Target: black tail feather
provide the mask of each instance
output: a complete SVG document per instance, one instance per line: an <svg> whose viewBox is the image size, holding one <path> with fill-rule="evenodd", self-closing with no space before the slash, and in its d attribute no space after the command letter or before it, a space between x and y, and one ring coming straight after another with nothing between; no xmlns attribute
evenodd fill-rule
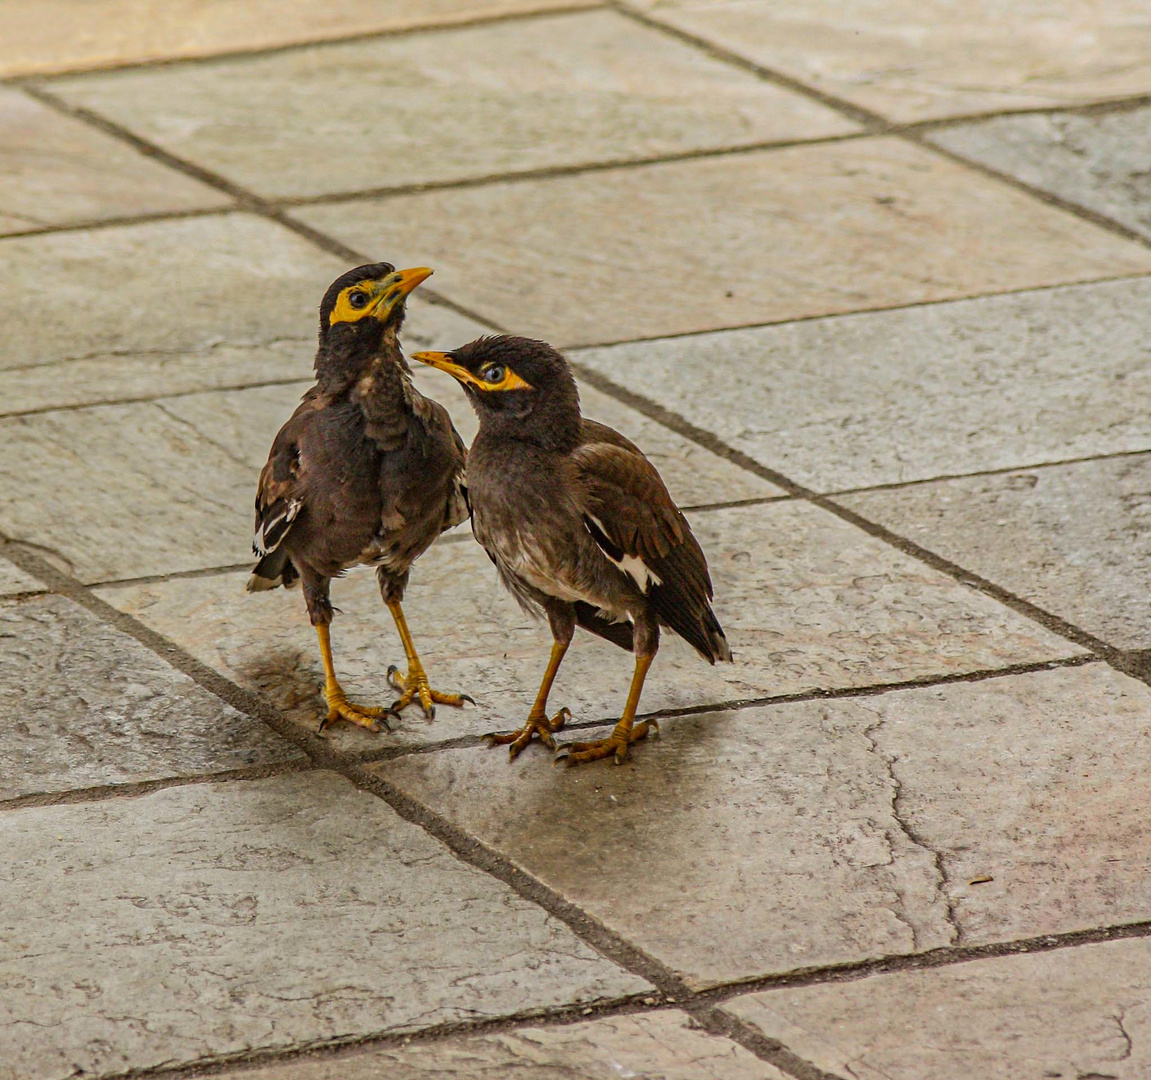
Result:
<svg viewBox="0 0 1151 1080"><path fill-rule="evenodd" d="M290 588L298 578L298 572L284 550L273 550L263 557L254 568L246 586L248 592L262 591L279 587Z"/></svg>
<svg viewBox="0 0 1151 1080"><path fill-rule="evenodd" d="M633 651L633 627L628 623L612 622L600 616L594 607L582 601L575 601L574 606L578 625L592 633L620 647L629 652Z"/></svg>

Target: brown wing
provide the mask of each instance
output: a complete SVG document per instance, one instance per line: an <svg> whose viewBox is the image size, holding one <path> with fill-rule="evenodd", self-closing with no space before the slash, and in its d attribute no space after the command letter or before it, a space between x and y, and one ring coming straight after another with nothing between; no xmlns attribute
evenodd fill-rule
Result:
<svg viewBox="0 0 1151 1080"><path fill-rule="evenodd" d="M586 527L609 560L626 573L649 599L660 622L674 630L710 661L730 658L730 650L710 606L713 590L704 555L685 517L673 501L656 469L633 444L608 427L584 420L584 442L570 457L580 479L581 509Z"/></svg>
<svg viewBox="0 0 1151 1080"><path fill-rule="evenodd" d="M255 502L255 518L253 549L256 556L265 556L274 551L284 539L303 504L299 481L300 456L298 439L310 418L323 404L319 391L314 387L305 396L293 415L280 431L275 439L267 462L261 471Z"/></svg>

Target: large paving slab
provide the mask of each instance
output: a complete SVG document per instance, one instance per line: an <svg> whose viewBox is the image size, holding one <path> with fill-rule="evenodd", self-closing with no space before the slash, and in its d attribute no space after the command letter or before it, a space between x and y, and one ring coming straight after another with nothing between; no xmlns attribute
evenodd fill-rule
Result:
<svg viewBox="0 0 1151 1080"><path fill-rule="evenodd" d="M706 159L303 208L296 215L351 244L385 244L397 257L437 267L436 288L507 329L564 344L595 344L901 305L1151 271L1151 252L921 148L888 137L779 149ZM697 373L693 384L702 391L714 381Z"/></svg>
<svg viewBox="0 0 1151 1080"><path fill-rule="evenodd" d="M935 143L1116 220L1151 237L1151 109L1143 108L1100 114L1061 113L1007 117L940 130L928 136Z"/></svg>
<svg viewBox="0 0 1151 1080"><path fill-rule="evenodd" d="M729 1040L695 1029L686 1015L676 1010L649 1014L614 1017L557 1027L524 1027L497 1033L459 1037L401 1047L390 1046L371 1052L272 1065L235 1075L254 1080L389 1080L503 1080L512 1075L518 1080L729 1080L785 1080L784 1074Z"/></svg>
<svg viewBox="0 0 1151 1080"><path fill-rule="evenodd" d="M40 596L21 601L0 602L0 776L0 800L28 794L217 772L302 758L301 754L257 721L238 713L129 637L113 629L71 601L59 596Z"/></svg>
<svg viewBox="0 0 1151 1080"><path fill-rule="evenodd" d="M847 5L831 0L625 0L638 10L807 84L898 121L910 122L963 114L1081 103L1151 91L1151 21L1141 0L1068 0L1055 6L1038 0L977 0L959 5L946 0L861 0Z"/></svg>
<svg viewBox="0 0 1151 1080"><path fill-rule="evenodd" d="M693 527L708 555L716 592L716 609L736 656L735 664L708 666L686 645L667 633L648 679L642 706L650 711L837 687L869 685L1078 655L1082 650L1005 608L807 504L775 503L692 514ZM393 735L380 737L340 724L330 730L338 747L355 750L422 743L516 725L530 708L550 650L551 636L502 590L482 550L467 537L435 545L415 566L405 602L409 623L434 684L471 693L479 707L462 711L442 707L433 723L410 709ZM263 693L297 722L314 729L319 718L321 676L316 640L298 593L278 591L246 597L243 572L227 575L110 587L100 594L240 684ZM373 573L359 569L333 585L333 602L344 612L333 624L332 639L337 668L350 693L364 700L395 697L382 683L383 671L401 657L391 620L382 606ZM552 704L569 706L580 721L618 716L633 667L630 654L582 633L561 668Z"/></svg>
<svg viewBox="0 0 1151 1080"><path fill-rule="evenodd" d="M490 877L464 864L417 827L402 821L383 802L331 774L312 772L258 781L178 787L136 799L21 810L0 815L0 832L10 871L36 903L5 905L0 920L7 947L1 963L6 989L0 1009L0 1076L7 1080L62 1080L78 1073L117 1073L225 1055L509 1014L641 992L647 984L604 960L564 926Z"/></svg>
<svg viewBox="0 0 1151 1080"><path fill-rule="evenodd" d="M151 397L219 387L310 377L315 354L318 305L330 282L349 266L278 225L247 214L228 214L183 220L104 228L93 231L0 240L0 255L12 287L0 294L0 317L7 329L0 346L0 415L94 402ZM443 306L428 303L413 296L403 338L408 348L447 348L478 335L482 328ZM41 295L50 280L53 298L52 318L28 318L27 297Z"/></svg>
<svg viewBox="0 0 1151 1080"><path fill-rule="evenodd" d="M597 0L334 0L319 7L307 0L247 0L241 4L216 0L104 0L96 6L83 0L6 0L0 7L0 75L21 75L83 69L275 47L304 42L552 9L592 6Z"/></svg>
<svg viewBox="0 0 1151 1080"><path fill-rule="evenodd" d="M116 217L224 206L231 201L227 196L163 166L80 121L61 115L13 88L0 88L0 235Z"/></svg>
<svg viewBox="0 0 1151 1080"><path fill-rule="evenodd" d="M644 394L767 466L816 489L827 491L1151 448L1151 373L1145 361L1147 336L1151 328L1151 279L1142 278L905 309L580 351L572 359Z"/></svg>
<svg viewBox="0 0 1151 1080"><path fill-rule="evenodd" d="M7 560L0 558L0 596L44 591L44 586L39 580L27 574Z"/></svg>
<svg viewBox="0 0 1151 1080"><path fill-rule="evenodd" d="M553 167L848 133L858 128L838 114L609 11L510 22L286 52L268 57L79 77L54 84L55 91L262 195L283 198L449 181Z"/></svg>
<svg viewBox="0 0 1151 1080"><path fill-rule="evenodd" d="M811 701L666 720L661 737L635 746L627 764L555 769L526 755L510 766L504 753L473 747L402 757L373 767L395 784L469 830L698 985L967 942L1031 936L1151 916L1150 848L1140 814L1142 779L1151 763L1151 692L1142 684L1096 665L835 701ZM994 881L968 885L985 874Z"/></svg>
<svg viewBox="0 0 1151 1080"><path fill-rule="evenodd" d="M1122 649L1151 649L1151 540L1146 523L1151 512L1151 455L1134 455L990 476L973 477L843 497L843 502L868 517L983 576Z"/></svg>
<svg viewBox="0 0 1151 1080"><path fill-rule="evenodd" d="M738 998L724 1006L827 1072L867 1080L1018 1080L1023 1077L1056 1080L1142 1080L1151 1074L1151 942L1131 940L960 964L933 970L890 973L863 980L774 991Z"/></svg>

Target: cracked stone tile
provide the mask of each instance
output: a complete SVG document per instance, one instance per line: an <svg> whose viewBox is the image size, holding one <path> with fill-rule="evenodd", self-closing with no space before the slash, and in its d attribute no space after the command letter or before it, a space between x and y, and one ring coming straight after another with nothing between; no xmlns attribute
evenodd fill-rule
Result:
<svg viewBox="0 0 1151 1080"><path fill-rule="evenodd" d="M1149 124L1151 109L1146 108L1094 115L1064 114L1027 115L992 119L980 123L953 127L930 133L930 140L955 152L1114 219L1151 237L1151 142Z"/></svg>
<svg viewBox="0 0 1151 1080"><path fill-rule="evenodd" d="M45 586L37 579L26 573L5 559L0 559L0 596L45 591Z"/></svg>
<svg viewBox="0 0 1151 1080"><path fill-rule="evenodd" d="M1084 650L810 505L785 502L692 513L693 527L707 553L716 590L716 609L734 650L736 663L708 666L685 644L667 633L646 684L643 707L655 711L837 687L868 685L1081 655ZM410 708L391 736L373 735L343 724L330 729L336 746L348 750L372 750L404 743L416 745L518 725L530 708L550 651L551 636L505 593L480 547L466 535L438 543L416 563L404 605L416 644L435 685L472 694L479 705L461 710L441 708L432 723ZM246 572L109 587L99 593L229 678L264 695L296 722L314 730L319 720L321 675L316 640L298 593L281 590L250 596L243 594ZM347 692L363 701L388 703L396 696L382 684L385 668L403 657L390 617L380 600L374 574L362 568L333 583L333 602L342 612L332 626L336 666ZM553 704L569 706L582 722L616 716L631 676L632 657L616 647L581 633L559 672Z"/></svg>
<svg viewBox="0 0 1151 1080"><path fill-rule="evenodd" d="M266 197L287 198L461 180L517 172L850 133L858 127L833 111L610 11L596 11L288 51L264 57L70 78L53 84L55 93L113 119L173 152Z"/></svg>
<svg viewBox="0 0 1151 1080"><path fill-rule="evenodd" d="M864 515L987 578L1125 651L1151 648L1151 542L1146 525L1151 511L1151 455L1133 455L989 476L971 477L842 497L843 502Z"/></svg>
<svg viewBox="0 0 1151 1080"><path fill-rule="evenodd" d="M93 1075L168 1067L213 1057L466 1021L644 992L648 985L603 959L562 924L494 879L460 861L415 825L407 824L378 799L330 773L309 772L256 781L181 786L136 799L19 810L0 815L0 840L20 896L37 902L3 904L5 994L0 1009L0 1077L63 1080L81 1070Z"/></svg>
<svg viewBox="0 0 1151 1080"><path fill-rule="evenodd" d="M1151 270L1151 252L923 149L893 138L873 138L639 167L300 208L298 217L348 243L385 242L402 258L437 266L437 286L469 309L505 327L569 346L656 337L1114 277ZM681 380L680 392L716 386L709 377ZM685 207L703 207L707 213L687 213Z"/></svg>
<svg viewBox="0 0 1151 1080"><path fill-rule="evenodd" d="M1145 940L1130 940L988 959L935 969L881 974L862 980L776 990L739 998L723 1006L824 1071L866 1080L967 1080L971 1077L1000 1080L1028 1077L1073 1080L1139 1080L1151 1075L1151 943Z"/></svg>
<svg viewBox="0 0 1151 1080"><path fill-rule="evenodd" d="M910 122L971 113L1068 105L1134 95L1151 90L1151 26L1142 0L1068 0L1055 6L1038 0L976 0L958 6L946 0L889 0L845 5L832 0L627 0L628 4L673 27L692 33L761 65L897 121Z"/></svg>
<svg viewBox="0 0 1151 1080"><path fill-rule="evenodd" d="M881 757L872 752L867 730L874 718L845 701L797 703L668 719L659 739L637 744L624 767L605 764L555 770L541 752L527 752L512 765L504 748L472 747L404 757L372 767L389 781L476 836L687 979L695 987L796 969L947 946L953 938L932 853L909 839L891 809L896 788ZM605 728L579 731L579 739L607 734Z"/></svg>
<svg viewBox="0 0 1151 1080"><path fill-rule="evenodd" d="M854 708L873 716L872 738L900 785L899 811L910 832L940 855L947 893L963 944L1001 941L1146 919L1151 911L1151 855L1140 794L1151 763L1151 692L1145 684L1099 664L895 693L856 701Z"/></svg>
<svg viewBox="0 0 1151 1080"><path fill-rule="evenodd" d="M224 206L232 202L227 196L141 155L137 151L75 119L61 115L15 89L0 87L0 233L15 233L106 218Z"/></svg>
<svg viewBox="0 0 1151 1080"><path fill-rule="evenodd" d="M579 351L572 355L584 366L641 389L644 395L762 463L816 490L830 491L1149 448L1151 431L1146 404L1151 388L1146 311L1151 310L1151 279L1139 278L911 308ZM708 371L707 380L684 378L688 371Z"/></svg>
<svg viewBox="0 0 1151 1080"><path fill-rule="evenodd" d="M301 0L253 0L237 5L202 0L105 0L96 7L82 0L6 0L0 7L0 75L7 76L73 70L279 47L305 42L558 8L590 6L597 0L334 0L321 6Z"/></svg>
<svg viewBox="0 0 1151 1080"><path fill-rule="evenodd" d="M202 774L301 759L303 755L256 721L239 713L127 636L115 630L69 600L58 596L40 596L22 601L0 602L0 713L6 720L0 728L0 800L22 795Z"/></svg>
<svg viewBox="0 0 1151 1080"><path fill-rule="evenodd" d="M556 1027L530 1026L486 1035L473 1035L320 1059L277 1064L243 1073L252 1080L374 1080L386 1076L390 1080L443 1080L503 1080L512 1075L523 1080L608 1080L613 1077L659 1080L785 1080L783 1073L727 1039L711 1035L693 1027L689 1016L676 1010L642 1015L620 1016Z"/></svg>

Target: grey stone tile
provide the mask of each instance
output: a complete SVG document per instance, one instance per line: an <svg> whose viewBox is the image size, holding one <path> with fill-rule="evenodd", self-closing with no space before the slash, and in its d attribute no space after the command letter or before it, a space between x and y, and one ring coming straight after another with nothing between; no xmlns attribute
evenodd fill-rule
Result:
<svg viewBox="0 0 1151 1080"><path fill-rule="evenodd" d="M127 636L111 628L74 603L60 596L46 596L0 603L0 731L0 800L28 794L225 771L250 766L302 759L301 753L257 722L235 711Z"/></svg>
<svg viewBox="0 0 1151 1080"><path fill-rule="evenodd" d="M929 970L892 973L861 980L774 991L735 999L724 1008L747 1020L823 1070L864 1080L940 1080L1105 1077L1115 1080L1141 1080L1151 1074L1148 1040L1151 1034L1151 942L1131 940L992 959Z"/></svg>
<svg viewBox="0 0 1151 1080"><path fill-rule="evenodd" d="M1137 455L988 476L973 477L842 497L842 501L866 516L981 575L1121 649L1151 649L1151 540L1146 523L1151 510L1151 455Z"/></svg>
<svg viewBox="0 0 1151 1080"><path fill-rule="evenodd" d="M831 491L1151 447L1151 423L1146 403L1151 390L1147 342L1151 279L1142 278L898 310L580 351L573 355L580 363L631 386L763 464L817 490ZM700 369L709 373L705 381L691 377Z"/></svg>
<svg viewBox="0 0 1151 1080"><path fill-rule="evenodd" d="M330 0L322 6L303 0L248 0L240 4L221 4L208 0L104 0L96 7L83 0L6 0L0 7L0 75L28 75L278 47L299 43L560 8L595 6L598 0Z"/></svg>
<svg viewBox="0 0 1151 1080"><path fill-rule="evenodd" d="M1151 109L1147 108L1101 114L1052 114L1005 117L941 130L928 135L933 142L1112 218L1151 238Z"/></svg>
<svg viewBox="0 0 1151 1080"><path fill-rule="evenodd" d="M7 560L0 559L0 596L44 591L45 587L39 580L25 573Z"/></svg>
<svg viewBox="0 0 1151 1080"><path fill-rule="evenodd" d="M988 0L957 5L947 0L896 0L847 6L832 0L624 0L641 11L823 91L904 122L973 113L1080 103L1144 93L1151 88L1151 29L1142 0L1067 0L1057 5Z"/></svg>
<svg viewBox="0 0 1151 1080"><path fill-rule="evenodd" d="M875 138L781 149L690 161L301 208L296 215L351 244L386 243L398 259L436 266L438 289L501 326L570 346L655 337L1113 277L1151 270L1151 252L955 163L896 138ZM715 381L694 368L681 391L713 389Z"/></svg>
<svg viewBox="0 0 1151 1080"><path fill-rule="evenodd" d="M385 1076L390 1080L443 1080L504 1080L511 1075L521 1080L608 1080L613 1077L658 1080L785 1080L782 1073L729 1040L707 1034L695 1028L686 1014L673 1011L609 1018L557 1027L525 1027L493 1034L465 1036L402 1047L388 1047L366 1053L274 1065L244 1073L253 1080L373 1080Z"/></svg>
<svg viewBox="0 0 1151 1080"><path fill-rule="evenodd" d="M691 514L694 529L707 553L716 590L716 609L734 650L736 662L709 667L685 644L667 633L647 682L642 707L651 711L835 687L859 686L1079 655L1083 650L810 505L785 502ZM415 566L405 602L409 623L434 684L472 694L477 709L441 709L432 723L410 709L393 735L380 737L340 724L331 730L336 746L352 750L425 743L519 724L530 708L550 650L551 636L502 590L482 550L468 538L436 544ZM113 587L100 594L243 685L265 694L292 719L314 730L319 718L321 678L316 640L298 593L280 590L246 598L241 574ZM337 669L349 693L364 700L389 702L394 696L382 683L385 668L402 656L372 573L359 569L333 585L333 601L344 613L333 623L332 640ZM631 656L583 633L564 661L554 692L554 706L569 706L580 721L617 716L632 672Z"/></svg>
<svg viewBox="0 0 1151 1080"><path fill-rule="evenodd" d="M665 720L661 737L638 745L626 764L554 769L526 755L510 766L504 754L478 747L407 756L371 767L407 792L443 813L698 985L981 941L1010 939L1146 918L1151 904L1140 796L1151 753L1151 690L1099 664L1084 667L832 701L810 701ZM984 874L994 881L967 885Z"/></svg>
<svg viewBox="0 0 1151 1080"><path fill-rule="evenodd" d="M62 1080L81 1070L96 1075L185 1063L206 1058L490 1017L642 992L647 984L604 960L547 913L459 860L417 827L404 822L381 801L331 774L310 772L259 781L178 787L137 799L21 810L0 815L0 834L18 896L3 905L6 987L0 1036L0 1077Z"/></svg>
<svg viewBox="0 0 1151 1080"><path fill-rule="evenodd" d="M486 25L285 52L261 58L83 76L54 83L55 91L264 196L284 198L458 180L559 166L659 156L672 153L841 134L858 130L852 122L800 95L779 88L613 12L603 11Z"/></svg>
<svg viewBox="0 0 1151 1080"><path fill-rule="evenodd" d="M66 225L106 218L225 206L232 200L217 191L153 161L120 142L72 118L63 116L15 89L0 87L0 233L18 233L50 226Z"/></svg>

